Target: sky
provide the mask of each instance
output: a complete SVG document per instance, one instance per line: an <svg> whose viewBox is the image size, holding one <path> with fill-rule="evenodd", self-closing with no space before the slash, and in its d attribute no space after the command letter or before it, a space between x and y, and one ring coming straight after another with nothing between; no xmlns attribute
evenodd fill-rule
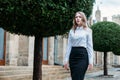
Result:
<svg viewBox="0 0 120 80"><path fill-rule="evenodd" d="M96 3L94 3L93 12L93 20L95 17L95 10L96 12L98 5L99 7L99 8L101 11L101 16L103 17L107 17L109 21L111 21L112 15L116 15L120 14L120 0L96 0Z"/></svg>

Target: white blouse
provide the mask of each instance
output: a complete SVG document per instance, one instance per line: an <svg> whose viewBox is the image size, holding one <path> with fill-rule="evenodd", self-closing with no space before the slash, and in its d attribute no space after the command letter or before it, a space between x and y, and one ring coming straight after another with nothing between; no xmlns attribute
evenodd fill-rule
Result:
<svg viewBox="0 0 120 80"><path fill-rule="evenodd" d="M88 53L89 58L88 56L89 59L89 64L93 64L93 44L92 35L92 31L89 27L85 29L82 27L77 27L74 33L74 30L72 29L69 31L68 42L66 54L64 60L64 64L68 62L69 60L69 58L72 46L73 47L80 47L81 46L86 48Z"/></svg>

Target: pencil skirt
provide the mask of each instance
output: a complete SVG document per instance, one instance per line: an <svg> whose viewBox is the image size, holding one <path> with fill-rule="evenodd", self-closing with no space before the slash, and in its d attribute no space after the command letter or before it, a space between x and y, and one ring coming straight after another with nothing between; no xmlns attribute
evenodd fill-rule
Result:
<svg viewBox="0 0 120 80"><path fill-rule="evenodd" d="M69 61L69 65L71 73L71 76L72 80L84 80L84 78L86 71L88 67L88 54L86 48L82 47L72 47L70 54Z"/></svg>

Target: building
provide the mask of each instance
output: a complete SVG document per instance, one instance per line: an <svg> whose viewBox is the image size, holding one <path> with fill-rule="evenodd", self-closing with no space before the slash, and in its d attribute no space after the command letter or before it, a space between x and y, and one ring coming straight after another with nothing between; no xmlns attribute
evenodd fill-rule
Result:
<svg viewBox="0 0 120 80"><path fill-rule="evenodd" d="M120 24L120 15L113 15L112 17L112 21L118 24Z"/></svg>
<svg viewBox="0 0 120 80"><path fill-rule="evenodd" d="M103 17L103 21L107 21L107 17Z"/></svg>
<svg viewBox="0 0 120 80"><path fill-rule="evenodd" d="M97 7L97 9L95 13L95 18L97 22L101 21L101 10L100 12L99 7Z"/></svg>
<svg viewBox="0 0 120 80"><path fill-rule="evenodd" d="M1 27L0 30L0 65L8 66L6 65L13 66L33 66L33 62L34 50L34 37L29 37L21 35L17 35L9 33L10 32L5 32ZM43 64L50 64L52 65L57 64L62 65L63 63L63 58L65 54L66 45L67 41L67 38L60 36L55 36L57 37L53 37L43 38Z"/></svg>

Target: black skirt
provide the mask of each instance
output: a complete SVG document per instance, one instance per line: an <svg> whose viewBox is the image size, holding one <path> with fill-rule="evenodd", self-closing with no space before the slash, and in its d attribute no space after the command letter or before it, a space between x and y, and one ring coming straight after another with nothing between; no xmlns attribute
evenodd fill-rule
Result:
<svg viewBox="0 0 120 80"><path fill-rule="evenodd" d="M82 47L72 47L69 59L69 63L71 74L72 80L84 80L84 78L86 71L88 67L88 54L86 48Z"/></svg>

